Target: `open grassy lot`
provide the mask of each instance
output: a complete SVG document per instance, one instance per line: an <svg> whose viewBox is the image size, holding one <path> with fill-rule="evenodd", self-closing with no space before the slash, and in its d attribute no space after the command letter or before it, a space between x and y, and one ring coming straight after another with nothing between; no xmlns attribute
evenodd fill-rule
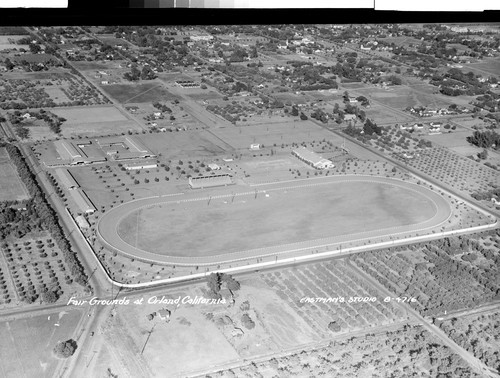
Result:
<svg viewBox="0 0 500 378"><path fill-rule="evenodd" d="M307 102L308 100L312 100L312 97L309 97L305 91L305 95L300 95L292 93L279 93L273 94L273 97L284 102L290 101L294 104L303 104Z"/></svg>
<svg viewBox="0 0 500 378"><path fill-rule="evenodd" d="M390 123L391 124L401 123L408 122L413 120L413 118L410 114L404 115L399 112L395 112L388 108L382 105L377 104L373 104L367 109L363 109L365 112L367 117L375 121L378 125Z"/></svg>
<svg viewBox="0 0 500 378"><path fill-rule="evenodd" d="M29 198L27 191L24 185L21 181L13 164L9 162L0 162L0 201L13 200L21 200Z"/></svg>
<svg viewBox="0 0 500 378"><path fill-rule="evenodd" d="M232 148L208 131L180 131L180 132L153 134L146 134L136 137L141 140L156 154L160 154L166 158L191 157L213 156L222 154Z"/></svg>
<svg viewBox="0 0 500 378"><path fill-rule="evenodd" d="M466 137L472 135L472 131L465 129L458 129L449 133L445 129L442 134L430 135L425 136L425 139L432 141L432 142L449 148L458 147L465 147L472 146L467 142ZM481 151L481 149L478 150Z"/></svg>
<svg viewBox="0 0 500 378"><path fill-rule="evenodd" d="M472 70L477 69L482 76L486 76L489 74L498 77L500 74L500 59L496 58L486 58L481 61L482 62L467 64L464 65L464 69L470 69Z"/></svg>
<svg viewBox="0 0 500 378"><path fill-rule="evenodd" d="M404 109L410 106L419 106L419 105L436 107L447 106L452 102L439 99L437 95L432 95L434 90L430 87L425 89L425 86L418 85L418 89L427 93L417 92L406 86L393 86L388 89L376 88L368 88L358 91L369 99L372 99L388 106L398 109Z"/></svg>
<svg viewBox="0 0 500 378"><path fill-rule="evenodd" d="M277 123L261 124L253 126L231 127L221 128L212 130L212 133L228 144L237 149L249 149L251 144L255 143L259 143L269 147L275 144L279 145L283 144L300 143L306 141L329 139L331 134L310 121L292 121Z"/></svg>
<svg viewBox="0 0 500 378"><path fill-rule="evenodd" d="M0 147L0 162L4 162L9 160L10 159L6 149L5 147Z"/></svg>
<svg viewBox="0 0 500 378"><path fill-rule="evenodd" d="M58 87L47 87L43 90L57 103L65 102L69 102L71 101L63 91Z"/></svg>
<svg viewBox="0 0 500 378"><path fill-rule="evenodd" d="M218 93L213 90L205 90L205 91L197 93L189 93L191 92L186 93L188 97L189 97L197 101L219 99L223 97L222 95Z"/></svg>
<svg viewBox="0 0 500 378"><path fill-rule="evenodd" d="M26 126L29 130L29 139L35 141L39 141L52 140L56 138L58 136L47 126Z"/></svg>
<svg viewBox="0 0 500 378"><path fill-rule="evenodd" d="M182 80L193 80L194 82L194 78L190 76L180 72L176 72L172 73L168 72L170 73L161 73L157 76L166 83L175 85L175 81Z"/></svg>
<svg viewBox="0 0 500 378"><path fill-rule="evenodd" d="M219 365L233 362L260 354L309 343L320 338L294 310L287 301L281 298L259 278L241 279L241 289L237 293L234 307L226 304L208 305L198 305L182 304L177 309L175 305L147 304L153 294L141 297L144 305L138 306L117 306L119 320L106 330L104 334L106 341L96 360L96 368L89 374L97 376L108 367L119 376L145 376L145 371L150 371L153 376L185 377L190 372L208 368L213 365ZM193 285L188 289L182 291L165 290L155 294L157 298L168 298L206 296L204 285ZM151 321L147 321L146 315L165 307L172 311L169 323L156 318ZM248 313L257 325L252 329L247 329L241 322L242 313ZM149 339L142 358L137 357L152 326L156 327ZM231 334L234 329L239 329L243 332L237 338ZM250 308L245 309L243 303L248 304Z"/></svg>
<svg viewBox="0 0 500 378"><path fill-rule="evenodd" d="M284 184L267 187L259 187L260 192L256 196L253 190L233 197L228 190L214 196L207 207L207 195L185 198L176 198L171 202L155 199L153 203L149 201L128 204L106 218L102 218L99 228L106 237L111 239L108 227L116 227L112 223L117 222L116 235L130 245L145 251L172 256L210 256L249 250L258 250L285 244L295 247L304 242L314 242L335 236L374 231L386 232L397 227L423 224L437 214L438 206L446 206L432 191L413 191L415 187L400 186L400 182L388 182L384 179L364 179L351 177L346 179L320 181L290 185Z"/></svg>
<svg viewBox="0 0 500 378"><path fill-rule="evenodd" d="M58 108L53 110L53 113L66 119L61 128L63 136L68 137L75 135L87 135L91 136L113 134L130 131L139 131L140 129L137 123L127 118L126 116L113 106L100 106L96 107L86 107Z"/></svg>
<svg viewBox="0 0 500 378"><path fill-rule="evenodd" d="M27 48L27 45L19 45L15 44L16 41L25 37L26 36L12 35L0 35L0 50L17 48L15 49L23 48ZM10 43L13 42L15 43Z"/></svg>
<svg viewBox="0 0 500 378"><path fill-rule="evenodd" d="M97 107L87 108L78 107L55 109L52 111L57 115L66 118L66 123L82 123L83 120L87 123L122 121L126 121L127 119L120 111L113 106L101 106Z"/></svg>
<svg viewBox="0 0 500 378"><path fill-rule="evenodd" d="M176 99L180 99L180 97L174 95L164 88L161 83L155 81L142 84L123 84L107 85L102 87L103 90L118 101L122 103L138 103L160 101L171 101Z"/></svg>
<svg viewBox="0 0 500 378"><path fill-rule="evenodd" d="M0 376L7 378L30 377L48 378L53 377L59 360L52 354L52 350L58 341L66 340L73 337L74 330L82 315L80 310L71 310L46 314L28 318L0 322L0 337L2 341L0 348L2 359L0 366Z"/></svg>
<svg viewBox="0 0 500 378"><path fill-rule="evenodd" d="M110 64L102 63L94 61L89 62L85 61L73 61L72 64L78 69L82 71L104 70L112 68L116 68L119 64L115 61L112 67Z"/></svg>

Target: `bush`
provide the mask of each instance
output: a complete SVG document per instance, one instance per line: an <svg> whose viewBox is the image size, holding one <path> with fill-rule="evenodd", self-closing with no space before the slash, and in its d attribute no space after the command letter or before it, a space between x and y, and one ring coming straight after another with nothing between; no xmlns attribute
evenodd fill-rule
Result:
<svg viewBox="0 0 500 378"><path fill-rule="evenodd" d="M77 347L77 342L71 339L70 339L68 340L59 342L55 347L53 351L56 356L60 358L67 358L73 355Z"/></svg>
<svg viewBox="0 0 500 378"><path fill-rule="evenodd" d="M328 328L330 330L333 332L339 332L341 331L341 327L340 326L336 321L333 321L329 323Z"/></svg>
<svg viewBox="0 0 500 378"><path fill-rule="evenodd" d="M243 314L242 318L241 319L242 322L246 329L251 329L255 328L255 323L250 317L248 314Z"/></svg>

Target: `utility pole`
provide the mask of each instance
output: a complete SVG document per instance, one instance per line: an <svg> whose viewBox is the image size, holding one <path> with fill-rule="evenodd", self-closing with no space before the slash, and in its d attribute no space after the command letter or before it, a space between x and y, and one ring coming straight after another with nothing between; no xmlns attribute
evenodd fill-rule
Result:
<svg viewBox="0 0 500 378"><path fill-rule="evenodd" d="M156 324L154 324L149 333L145 343L141 351L141 355L142 355L148 342L151 335L153 331Z"/></svg>
<svg viewBox="0 0 500 378"><path fill-rule="evenodd" d="M89 277L88 278L86 282L87 285L88 283L89 282L91 278L94 274L97 269L97 266L96 266Z"/></svg>
<svg viewBox="0 0 500 378"><path fill-rule="evenodd" d="M92 357L91 357L86 366L88 369L88 367L90 364L90 363L94 357L97 352L98 351L94 350L93 353Z"/></svg>

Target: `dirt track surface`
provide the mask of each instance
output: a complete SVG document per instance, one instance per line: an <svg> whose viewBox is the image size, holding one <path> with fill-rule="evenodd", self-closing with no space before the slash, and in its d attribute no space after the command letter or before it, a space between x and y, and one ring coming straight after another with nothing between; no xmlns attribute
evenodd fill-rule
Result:
<svg viewBox="0 0 500 378"><path fill-rule="evenodd" d="M449 205L441 195L424 187L400 180L371 176L352 176L346 175L255 186L223 188L210 194L202 191L196 191L173 197L155 197L136 200L121 205L104 214L98 223L97 231L100 238L108 247L134 258L163 263L194 265L212 264L285 254L300 251L310 252L314 248L364 239L433 229L447 220L452 212ZM318 219L312 218L311 214L318 214ZM374 189L368 194L367 189Z"/></svg>

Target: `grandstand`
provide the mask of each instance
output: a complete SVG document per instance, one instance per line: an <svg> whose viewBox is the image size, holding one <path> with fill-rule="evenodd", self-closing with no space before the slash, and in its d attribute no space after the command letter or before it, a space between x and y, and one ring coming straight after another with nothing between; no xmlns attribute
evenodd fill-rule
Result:
<svg viewBox="0 0 500 378"><path fill-rule="evenodd" d="M227 174L220 174L216 175L209 176L191 177L189 179L189 184L191 188L196 189L210 187L221 186L225 186L235 184L232 180L231 175Z"/></svg>

